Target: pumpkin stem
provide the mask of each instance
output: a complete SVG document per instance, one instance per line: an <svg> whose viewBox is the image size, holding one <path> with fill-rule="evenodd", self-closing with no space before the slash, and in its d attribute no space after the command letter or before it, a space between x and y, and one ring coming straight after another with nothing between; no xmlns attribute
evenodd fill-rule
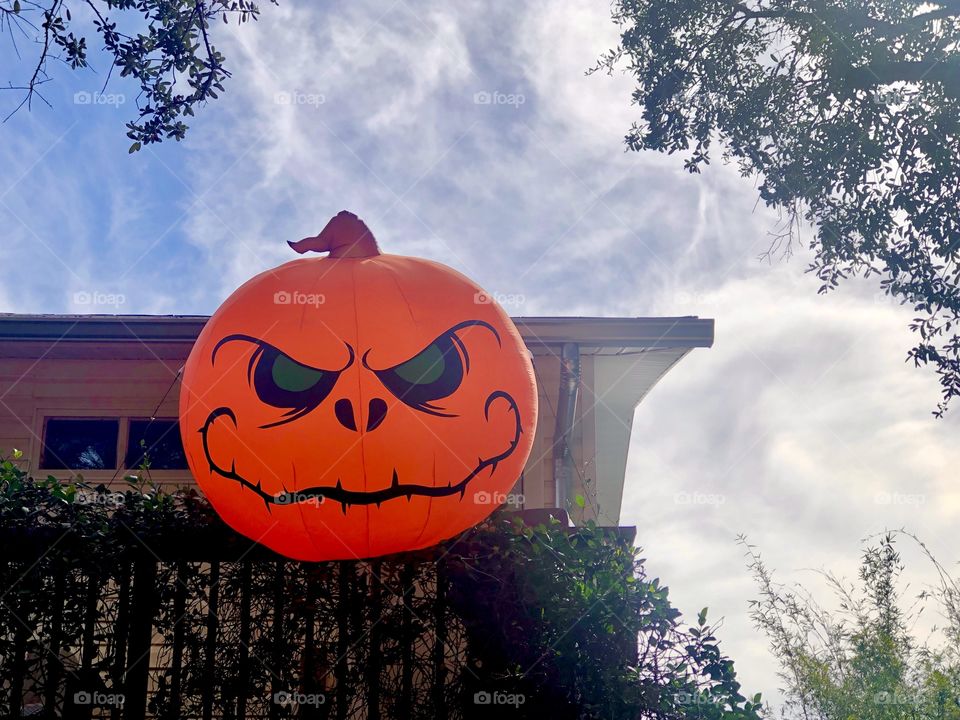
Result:
<svg viewBox="0 0 960 720"><path fill-rule="evenodd" d="M375 238L365 223L354 214L344 210L331 219L318 235L297 241L288 241L289 245L300 254L310 251L329 252L329 258L360 258L376 256L381 254Z"/></svg>

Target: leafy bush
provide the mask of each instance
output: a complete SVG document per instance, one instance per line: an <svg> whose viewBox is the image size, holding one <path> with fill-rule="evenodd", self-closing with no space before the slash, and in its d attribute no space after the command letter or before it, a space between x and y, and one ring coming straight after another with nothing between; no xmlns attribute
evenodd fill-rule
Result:
<svg viewBox="0 0 960 720"><path fill-rule="evenodd" d="M128 617L146 613L157 650L151 673L149 709L160 716L198 713L206 702L222 715L266 716L276 689L318 689L329 696L325 713L362 718L368 703L377 703L382 717L489 717L494 710L477 698L523 698L508 709L514 717L745 720L761 717L760 698L743 698L731 661L723 655L703 609L694 627L684 627L659 580L648 578L628 534L590 524L574 530L555 522L530 527L516 514L501 511L482 525L434 549L371 561L309 564L285 560L229 531L196 491L165 492L141 479L131 479L121 494L85 484L31 479L11 459L0 464L0 542L11 551L0 569L0 587L7 589L0 610L0 656L14 660L0 664L0 687L13 688L16 672L28 676L47 705L64 706L76 691L136 690L133 636L120 635L119 605L129 601ZM16 704L0 693L0 712L17 712ZM208 611L214 588L220 593L213 626Z"/></svg>

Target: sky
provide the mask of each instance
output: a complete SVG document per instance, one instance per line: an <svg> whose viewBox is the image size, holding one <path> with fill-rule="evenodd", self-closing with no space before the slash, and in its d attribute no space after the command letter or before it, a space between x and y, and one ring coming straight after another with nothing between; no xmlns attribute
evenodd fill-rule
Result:
<svg viewBox="0 0 960 720"><path fill-rule="evenodd" d="M716 318L716 345L693 351L653 390L636 411L621 523L636 526L648 570L670 587L672 600L689 618L706 605L747 690L777 697L776 667L747 610L756 592L736 537L745 534L784 583L799 583L826 599L818 568L854 577L862 539L890 527L912 529L946 565L960 558L955 528L960 524L960 445L956 442L960 408L939 422L930 415L940 395L935 375L906 363L911 312L882 296L877 285L856 280L830 296L817 296L818 281L804 272L811 256L800 244L791 259L760 260L779 218L757 202L754 181L719 163L698 176L682 171L682 157L626 152L622 138L637 115L629 76L584 73L618 39L606 4L561 0L521 3L340 2L323 4L284 0L251 26L217 25L214 38L233 74L221 98L200 111L183 143L165 143L128 156L123 124L134 116L135 89L115 77L104 90L107 64L94 52L95 70L55 69L45 92L53 106L20 111L3 124L0 148L0 312L211 313L244 279L291 258L284 241L316 233L335 212L347 208L363 217L388 252L429 257L463 272L506 301L511 315L688 316ZM913 591L932 577L913 550L906 551ZM19 68L6 38L0 45L0 68ZM4 116L19 99L0 94Z"/></svg>

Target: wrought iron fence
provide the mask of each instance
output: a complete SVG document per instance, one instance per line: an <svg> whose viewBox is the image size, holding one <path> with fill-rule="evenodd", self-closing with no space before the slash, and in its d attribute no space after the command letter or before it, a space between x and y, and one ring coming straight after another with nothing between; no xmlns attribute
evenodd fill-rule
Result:
<svg viewBox="0 0 960 720"><path fill-rule="evenodd" d="M308 564L283 560L256 550L232 559L218 559L215 547L205 560L159 557L147 550L120 555L111 567L89 566L73 553L52 552L7 559L0 577L4 592L0 614L4 715L38 714L80 718L101 717L128 720L144 718L454 718L468 716L492 689L469 681L470 643L456 608L446 600L449 583L442 558Z"/></svg>

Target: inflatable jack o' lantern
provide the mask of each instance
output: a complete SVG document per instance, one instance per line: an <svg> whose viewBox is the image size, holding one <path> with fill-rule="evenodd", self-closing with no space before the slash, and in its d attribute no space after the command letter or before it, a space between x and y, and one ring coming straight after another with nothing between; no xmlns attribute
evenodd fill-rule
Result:
<svg viewBox="0 0 960 720"><path fill-rule="evenodd" d="M443 265L421 259L381 254L370 231L356 216L342 211L315 237L289 244L299 252L329 252L328 256L295 260L250 279L229 297L205 325L185 365L180 402L180 426L192 473L218 513L237 531L289 557L306 560L353 559L427 547L475 525L491 513L518 480L532 445L537 415L536 392L529 356L511 319L470 280Z"/></svg>

